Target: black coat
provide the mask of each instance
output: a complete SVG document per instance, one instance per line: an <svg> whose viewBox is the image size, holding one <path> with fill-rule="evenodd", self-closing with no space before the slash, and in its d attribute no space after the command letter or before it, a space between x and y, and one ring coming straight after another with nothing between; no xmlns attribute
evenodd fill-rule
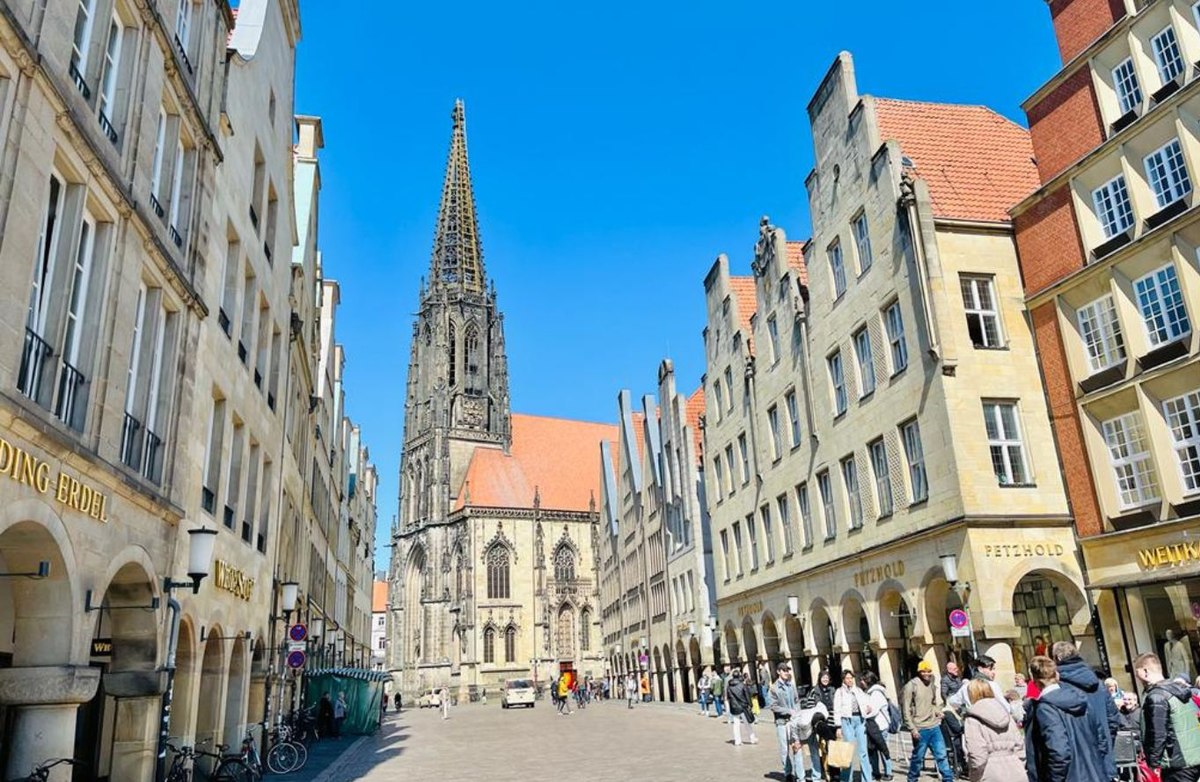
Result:
<svg viewBox="0 0 1200 782"><path fill-rule="evenodd" d="M1065 689L1074 689L1083 696L1087 704L1087 716L1095 736L1095 745L1098 749L1108 779L1113 779L1118 775L1113 754L1113 740L1120 723L1119 717L1114 701L1096 675L1078 655L1058 662L1060 685Z"/></svg>
<svg viewBox="0 0 1200 782"><path fill-rule="evenodd" d="M1096 750L1096 741L1093 727L1087 716L1088 703L1078 690L1060 686L1040 695L1039 699L1030 702L1031 709L1026 718L1026 769L1029 782L1107 782L1102 760Z"/></svg>
<svg viewBox="0 0 1200 782"><path fill-rule="evenodd" d="M749 691L745 682L740 679L736 680L731 679L726 688L726 696L730 713L734 715L746 714L748 722L753 722L753 712L751 707Z"/></svg>
<svg viewBox="0 0 1200 782"><path fill-rule="evenodd" d="M1180 767L1184 764L1169 716L1170 699L1175 698L1186 703L1191 699L1190 689L1186 684L1173 680L1165 680L1147 688L1142 704L1142 713L1143 729L1142 742L1148 764L1153 768L1162 767L1164 759L1171 761L1171 767Z"/></svg>
<svg viewBox="0 0 1200 782"><path fill-rule="evenodd" d="M813 692L825 706L831 716L834 710L833 701L836 690L836 686L816 684L812 687L811 692Z"/></svg>

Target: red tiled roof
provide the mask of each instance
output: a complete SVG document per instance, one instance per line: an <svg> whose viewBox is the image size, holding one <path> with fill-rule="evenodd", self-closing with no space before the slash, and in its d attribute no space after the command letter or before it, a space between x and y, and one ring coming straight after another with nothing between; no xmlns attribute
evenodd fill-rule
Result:
<svg viewBox="0 0 1200 782"><path fill-rule="evenodd" d="M387 611L388 593L388 584L384 581L373 581L372 609L372 613L379 613Z"/></svg>
<svg viewBox="0 0 1200 782"><path fill-rule="evenodd" d="M798 241L786 241L787 262L790 269L795 270L798 280L802 286L808 286L808 276L807 267L804 258L804 242Z"/></svg>
<svg viewBox="0 0 1200 782"><path fill-rule="evenodd" d="M876 98L875 103L879 130L882 140L898 140L903 152L915 165L916 174L929 184L935 216L955 219L1009 222L1008 210L1039 186L1030 136L1027 130L984 106L946 104Z"/></svg>
<svg viewBox="0 0 1200 782"><path fill-rule="evenodd" d="M476 447L454 505L456 509L464 507L468 494L471 506L529 508L533 506L535 491L539 493L543 509L587 511L593 498L598 504L600 495L600 441L617 439L617 427L613 425L513 413L511 455L497 448Z"/></svg>
<svg viewBox="0 0 1200 782"><path fill-rule="evenodd" d="M642 462L645 458L645 414L637 411L631 414L639 463L635 465L631 465L632 469L641 471L642 467Z"/></svg>
<svg viewBox="0 0 1200 782"><path fill-rule="evenodd" d="M755 313L757 305L755 281L753 276L730 276L730 286L737 302L739 318L739 327L747 344L749 352L753 355L753 335L750 320Z"/></svg>
<svg viewBox="0 0 1200 782"><path fill-rule="evenodd" d="M703 441L702 434L699 424L699 419L706 411L706 400L702 384L688 397L685 410L685 422L691 429L697 460L702 459L703 449Z"/></svg>
<svg viewBox="0 0 1200 782"><path fill-rule="evenodd" d="M227 33L227 40L226 42L227 48L230 46L236 25L239 9L235 7L231 9L234 24L229 29Z"/></svg>

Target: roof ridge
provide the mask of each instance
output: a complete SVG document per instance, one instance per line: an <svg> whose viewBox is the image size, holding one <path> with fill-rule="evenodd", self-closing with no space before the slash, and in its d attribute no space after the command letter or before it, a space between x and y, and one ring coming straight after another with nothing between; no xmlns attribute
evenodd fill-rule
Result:
<svg viewBox="0 0 1200 782"><path fill-rule="evenodd" d="M526 413L514 412L510 415L517 416L521 416L527 418L534 418L546 420L552 420L586 424L600 426L616 427L618 424L614 422L609 422L595 421L569 417L560 415L552 415L533 413Z"/></svg>

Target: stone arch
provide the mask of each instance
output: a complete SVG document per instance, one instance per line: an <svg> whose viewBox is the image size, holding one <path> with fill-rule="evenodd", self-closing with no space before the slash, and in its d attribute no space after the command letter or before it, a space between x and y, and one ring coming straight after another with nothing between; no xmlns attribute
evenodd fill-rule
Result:
<svg viewBox="0 0 1200 782"><path fill-rule="evenodd" d="M844 640L846 655L846 661L857 674L869 669L878 673L877 658L871 644L871 628L863 597L857 590L851 589L845 592L840 600L841 612L841 635Z"/></svg>
<svg viewBox="0 0 1200 782"><path fill-rule="evenodd" d="M840 677L841 667L841 660L835 652L837 641L832 618L828 607L823 599L816 599L810 609L810 630L813 648L816 653L816 665L818 669L826 669L830 671L832 677L836 680Z"/></svg>
<svg viewBox="0 0 1200 782"><path fill-rule="evenodd" d="M744 646L744 661L749 668L753 677L761 652L757 631L752 618L748 616L743 619L741 627L742 642Z"/></svg>
<svg viewBox="0 0 1200 782"><path fill-rule="evenodd" d="M803 627L799 618L789 614L784 621L784 636L788 648L797 686L812 684L812 673L805 661L805 643L803 635Z"/></svg>
<svg viewBox="0 0 1200 782"><path fill-rule="evenodd" d="M687 651L682 640L677 640L675 647L675 668L678 672L681 700L687 703L692 702L694 683L699 674L689 661Z"/></svg>
<svg viewBox="0 0 1200 782"><path fill-rule="evenodd" d="M0 579L0 652L11 654L11 667L65 665L86 655L87 640L80 637L82 629L78 619L83 613L74 568L68 568L67 563L74 565L75 559L66 530L58 516L41 500L19 500L6 504L0 511L0 571L11 573L36 573L42 560L50 563L50 573L45 579L13 578ZM45 633L46 627L55 627L55 633Z"/></svg>
<svg viewBox="0 0 1200 782"><path fill-rule="evenodd" d="M246 703L248 692L248 653L247 646L241 634L235 634L232 643L232 650L228 670L228 683L225 700L224 733L224 742L236 746L244 734L246 719Z"/></svg>
<svg viewBox="0 0 1200 782"><path fill-rule="evenodd" d="M1017 637L1012 639L1011 651L1015 671L1026 671L1033 656L1047 653L1055 641L1077 641L1077 636L1086 634L1089 629L1090 612L1083 592L1068 575L1031 563L1026 562L1006 578L1004 586L1012 613L1011 625L1017 629Z"/></svg>
<svg viewBox="0 0 1200 782"><path fill-rule="evenodd" d="M261 630L255 638L252 648L250 660L249 685L247 712L247 724L253 724L261 722L264 716L265 700L265 690L268 673L269 662L266 647L263 641L263 635Z"/></svg>
<svg viewBox="0 0 1200 782"><path fill-rule="evenodd" d="M772 673L784 659L781 648L781 637L778 625L772 612L768 610L762 614L761 621L763 646L762 654L768 660Z"/></svg>
<svg viewBox="0 0 1200 782"><path fill-rule="evenodd" d="M725 626L724 631L725 650L726 662L732 666L742 661L740 645L737 630L732 621L728 621Z"/></svg>
<svg viewBox="0 0 1200 782"><path fill-rule="evenodd" d="M198 676L196 645L196 635L193 621L190 616L183 616L180 622L176 659L176 671L174 677L174 688L169 727L170 735L185 740L184 743L190 743L194 730L197 680Z"/></svg>
<svg viewBox="0 0 1200 782"><path fill-rule="evenodd" d="M670 645L665 642L662 647L661 660L662 658L662 673L665 682L664 691L664 700L668 700L672 702L676 701L677 696L675 678L675 659L671 652Z"/></svg>
<svg viewBox="0 0 1200 782"><path fill-rule="evenodd" d="M899 687L916 675L916 667L921 660L920 645L917 634L917 613L915 604L898 581L888 580L879 585L876 601L878 617L878 636L880 664L879 676L883 683L894 688L893 692L898 692Z"/></svg>
<svg viewBox="0 0 1200 782"><path fill-rule="evenodd" d="M207 638L202 644L202 652L195 733L196 742L208 740L214 745L222 740L222 721L224 716L221 710L226 685L224 641L220 637L223 631L220 625L215 625L207 631Z"/></svg>
<svg viewBox="0 0 1200 782"><path fill-rule="evenodd" d="M400 661L414 665L424 660L429 652L427 637L426 617L422 598L426 587L428 566L425 547L419 543L409 551L403 581L405 633L400 645Z"/></svg>
<svg viewBox="0 0 1200 782"><path fill-rule="evenodd" d="M652 649L653 666L652 671L652 682L657 693L657 700L662 701L668 700L665 698L666 690L664 679L665 677L665 671L660 647L656 646Z"/></svg>
<svg viewBox="0 0 1200 782"><path fill-rule="evenodd" d="M576 615L574 606L570 600L563 600L556 612L556 621L555 644L559 658L572 658L575 652L576 626Z"/></svg>

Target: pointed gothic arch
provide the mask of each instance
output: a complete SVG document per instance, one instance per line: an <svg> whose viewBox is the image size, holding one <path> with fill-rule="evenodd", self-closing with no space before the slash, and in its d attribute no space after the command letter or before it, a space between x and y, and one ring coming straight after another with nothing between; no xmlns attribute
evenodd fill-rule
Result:
<svg viewBox="0 0 1200 782"><path fill-rule="evenodd" d="M448 328L448 385L452 389L457 385L457 330L454 322L450 321Z"/></svg>
<svg viewBox="0 0 1200 782"><path fill-rule="evenodd" d="M505 663L512 663L516 661L516 650L517 628L511 621L504 631Z"/></svg>
<svg viewBox="0 0 1200 782"><path fill-rule="evenodd" d="M556 645L558 656L566 658L573 656L575 645L575 608L569 601L564 601L560 606L557 613L556 632Z"/></svg>
<svg viewBox="0 0 1200 782"><path fill-rule="evenodd" d="M576 553L573 547L561 542L555 549L553 560L555 579L560 582L574 581L576 577Z"/></svg>
<svg viewBox="0 0 1200 782"><path fill-rule="evenodd" d="M490 624L484 629L483 638L483 662L487 664L495 663L495 644L496 628Z"/></svg>
<svg viewBox="0 0 1200 782"><path fill-rule="evenodd" d="M580 612L579 617L579 647L582 652L590 651L591 647L591 626L591 609L585 606Z"/></svg>
<svg viewBox="0 0 1200 782"><path fill-rule="evenodd" d="M485 555L485 562L487 570L487 598L494 600L499 599L506 600L511 598L511 548L497 541L489 547Z"/></svg>
<svg viewBox="0 0 1200 782"><path fill-rule="evenodd" d="M404 608L405 613L404 620L405 634L402 639L402 657L415 663L422 660L429 654L426 621L423 601L427 578L427 559L424 545L418 544L410 550L405 568L403 584Z"/></svg>
<svg viewBox="0 0 1200 782"><path fill-rule="evenodd" d="M482 391L479 381L480 367L480 349L479 326L474 322L470 322L465 329L464 343L465 377L466 390L470 393Z"/></svg>

